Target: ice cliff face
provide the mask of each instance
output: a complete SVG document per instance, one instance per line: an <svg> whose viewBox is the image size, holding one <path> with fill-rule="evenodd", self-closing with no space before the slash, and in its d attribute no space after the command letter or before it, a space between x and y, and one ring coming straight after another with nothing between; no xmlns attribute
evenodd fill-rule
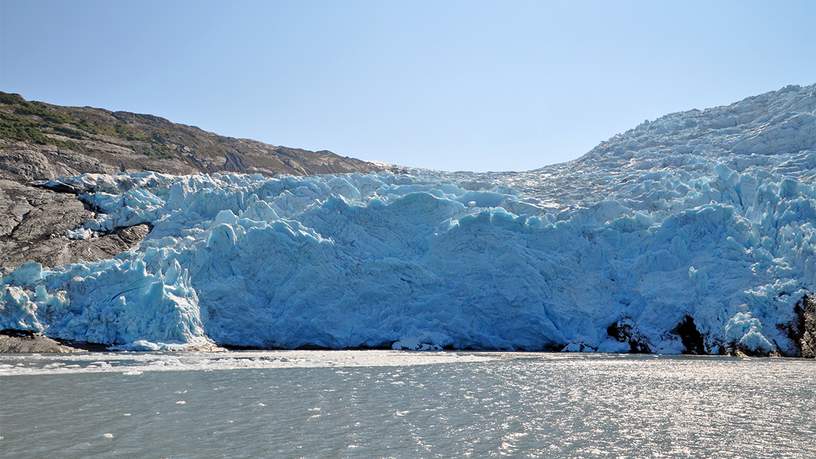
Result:
<svg viewBox="0 0 816 459"><path fill-rule="evenodd" d="M71 237L83 238L146 222L153 229L139 247L110 260L47 270L31 262L0 280L0 328L38 330L54 337L140 348L209 343L266 347L352 347L526 349L718 353L732 348L757 353L798 354L790 333L797 302L816 288L816 86L787 88L714 109L673 114L614 137L576 161L522 173L444 173L419 170L407 175L359 174L297 178L223 174L182 176L142 173L126 175L85 175L61 180L84 193L81 199L102 213L72 232Z"/></svg>

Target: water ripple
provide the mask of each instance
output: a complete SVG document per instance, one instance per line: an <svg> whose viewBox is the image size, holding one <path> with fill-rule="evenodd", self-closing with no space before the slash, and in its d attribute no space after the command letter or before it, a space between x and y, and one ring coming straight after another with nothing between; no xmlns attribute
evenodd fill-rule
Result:
<svg viewBox="0 0 816 459"><path fill-rule="evenodd" d="M815 457L816 393L814 362L792 359L752 359L530 354L495 354L487 361L414 366L362 366L310 368L268 368L215 371L160 371L131 376L110 372L28 375L0 378L0 451L11 457L212 456L275 457L288 456L325 457L498 457L596 457L607 456L716 457Z"/></svg>

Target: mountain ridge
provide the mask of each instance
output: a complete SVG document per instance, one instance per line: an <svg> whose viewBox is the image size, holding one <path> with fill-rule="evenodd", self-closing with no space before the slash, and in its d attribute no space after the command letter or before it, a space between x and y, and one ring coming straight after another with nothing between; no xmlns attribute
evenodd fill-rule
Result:
<svg viewBox="0 0 816 459"><path fill-rule="evenodd" d="M71 107L26 100L18 94L0 92L0 153L7 158L0 168L0 174L6 178L22 180L49 179L56 176L90 172L105 173L148 170L173 174L223 172L305 175L328 173L359 172L381 170L377 164L335 154L327 150L315 151L267 144L256 140L224 136L193 126L173 122L159 116L89 107ZM24 152L34 156L20 158Z"/></svg>

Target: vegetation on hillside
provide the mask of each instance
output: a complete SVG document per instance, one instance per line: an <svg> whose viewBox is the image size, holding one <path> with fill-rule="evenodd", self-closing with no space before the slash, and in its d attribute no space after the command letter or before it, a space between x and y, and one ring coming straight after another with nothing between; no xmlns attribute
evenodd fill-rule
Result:
<svg viewBox="0 0 816 459"><path fill-rule="evenodd" d="M128 123L114 116L105 116L95 112L100 111L107 115L116 115L97 109L88 109L56 106L39 102L27 101L17 94L0 92L0 138L16 141L29 142L41 145L52 145L82 150L82 143L62 139L62 137L78 141L85 140L97 140L101 137L146 143L148 145L137 145L135 151L150 156L165 157L172 155L172 149L167 146L160 132L149 132L145 129Z"/></svg>
<svg viewBox="0 0 816 459"><path fill-rule="evenodd" d="M260 142L217 135L192 126L174 123L156 116L88 107L70 107L26 100L18 94L0 92L0 149L40 149L44 146L52 145L97 159L101 163L129 169L148 169L174 173L194 170L205 172L224 170L241 172L248 171L275 174L279 173L302 174L365 171L375 169L372 164L351 158L342 157L328 151L317 152L265 144Z"/></svg>

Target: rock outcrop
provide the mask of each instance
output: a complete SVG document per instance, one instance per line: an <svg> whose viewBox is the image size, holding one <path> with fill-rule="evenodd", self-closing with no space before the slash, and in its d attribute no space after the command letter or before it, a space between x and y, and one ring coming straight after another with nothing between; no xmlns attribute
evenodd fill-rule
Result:
<svg viewBox="0 0 816 459"><path fill-rule="evenodd" d="M671 332L680 338L683 345L683 354L704 355L708 353L705 344L704 338L697 328L693 318L689 315L686 315Z"/></svg>
<svg viewBox="0 0 816 459"><path fill-rule="evenodd" d="M611 337L620 342L628 344L630 353L650 353L651 349L649 343L648 338L642 335L636 324L629 317L625 317L615 322L607 327L607 334Z"/></svg>
<svg viewBox="0 0 816 459"><path fill-rule="evenodd" d="M26 331L14 330L0 330L0 353L69 353L81 351L81 349L65 345L55 340L42 335Z"/></svg>
<svg viewBox="0 0 816 459"><path fill-rule="evenodd" d="M799 356L805 358L816 358L816 296L810 295L806 295L794 306L794 320L786 330L789 337L799 351Z"/></svg>

